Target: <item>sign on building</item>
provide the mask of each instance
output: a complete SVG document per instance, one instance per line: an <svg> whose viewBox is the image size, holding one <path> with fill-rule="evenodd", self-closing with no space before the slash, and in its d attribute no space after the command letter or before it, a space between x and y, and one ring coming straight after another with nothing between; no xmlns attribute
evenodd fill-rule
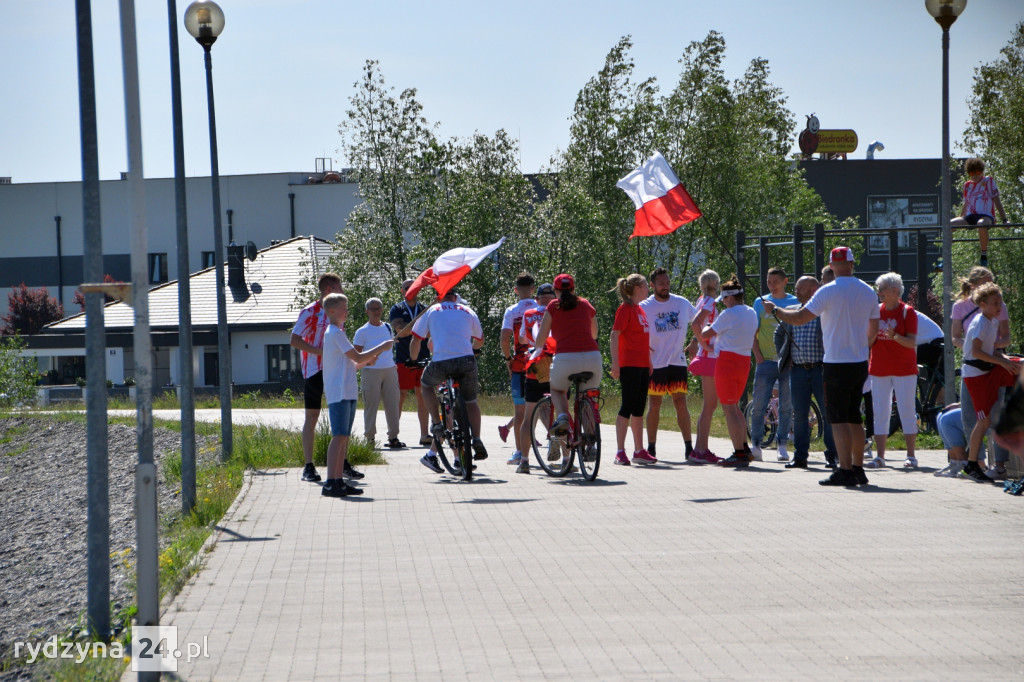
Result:
<svg viewBox="0 0 1024 682"><path fill-rule="evenodd" d="M938 225L939 211L939 195L911 195L867 196L867 227L873 229L888 229ZM888 236L883 234L873 234L868 237L868 251L872 254L886 254L889 248ZM901 252L917 250L917 233L912 231L904 231L899 233L898 247Z"/></svg>

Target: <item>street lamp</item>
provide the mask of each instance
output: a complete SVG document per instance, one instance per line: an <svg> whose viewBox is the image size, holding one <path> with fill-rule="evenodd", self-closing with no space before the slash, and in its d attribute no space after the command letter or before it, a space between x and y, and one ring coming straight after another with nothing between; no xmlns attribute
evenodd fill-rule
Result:
<svg viewBox="0 0 1024 682"><path fill-rule="evenodd" d="M949 162L949 29L966 7L967 0L925 0L925 8L942 28L942 146L941 171L940 223L942 231L944 359L945 386L950 387L954 385L954 351L951 332L952 301L951 297L953 289L952 265L951 190ZM955 391L946 391L946 399L947 405L955 400Z"/></svg>
<svg viewBox="0 0 1024 682"><path fill-rule="evenodd" d="M184 18L185 28L204 49L207 86L211 158L211 173L214 225L214 243L216 270L218 346L222 436L222 458L226 460L232 454L231 407L231 363L226 314L225 280L223 271L224 255L221 216L221 209L212 69L211 46L223 30L225 22L223 12L216 3L206 0L191 3L186 10Z"/></svg>

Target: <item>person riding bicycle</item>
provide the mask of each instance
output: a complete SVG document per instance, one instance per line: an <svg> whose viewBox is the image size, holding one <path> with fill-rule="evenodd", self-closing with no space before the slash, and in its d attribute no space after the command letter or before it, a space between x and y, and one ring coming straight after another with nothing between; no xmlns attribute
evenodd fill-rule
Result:
<svg viewBox="0 0 1024 682"><path fill-rule="evenodd" d="M536 348L543 348L549 335L555 338L556 348L550 371L551 400L557 416L552 428L553 435L563 435L569 431L569 406L567 393L570 385L569 375L585 372L591 373L591 378L582 384L581 391L599 388L602 376L602 357L597 343L598 329L595 310L589 301L575 294L575 282L571 275L562 273L553 280L554 288L559 297L549 303L536 336Z"/></svg>
<svg viewBox="0 0 1024 682"><path fill-rule="evenodd" d="M433 344L431 359L421 378L422 394L432 420L437 419L440 404L434 388L450 377L459 381L461 394L465 401L473 437L474 460L486 459L487 451L479 436L481 425L481 412L477 402L478 384L477 362L474 351L483 345L483 331L477 315L468 305L459 302L455 290L450 290L437 303L433 304L413 326L410 353L412 357L418 357L420 346L425 339L430 338ZM420 462L437 473L443 473L434 449L444 433L444 425L436 421L430 426L434 441Z"/></svg>

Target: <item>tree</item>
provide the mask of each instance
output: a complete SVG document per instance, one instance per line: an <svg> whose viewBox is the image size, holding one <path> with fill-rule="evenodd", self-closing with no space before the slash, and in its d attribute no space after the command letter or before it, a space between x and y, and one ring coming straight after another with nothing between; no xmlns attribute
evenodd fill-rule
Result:
<svg viewBox="0 0 1024 682"><path fill-rule="evenodd" d="M985 160L987 174L995 177L1000 193L1000 198L1010 223L1024 222L1024 20L1014 28L1008 43L1000 52L1000 59L977 67L968 104L970 116L961 147L970 155ZM990 249L990 264L1004 293L1011 320L1011 332L1014 339L1021 339L1024 332L1024 285L1019 277L1006 276L1020 270L1020 263L1024 261L1024 231L1020 227L993 230L992 237L1018 237L1017 241L1000 242L997 248ZM954 273L965 273L976 261L977 247L973 244L954 244Z"/></svg>
<svg viewBox="0 0 1024 682"><path fill-rule="evenodd" d="M50 297L46 288L30 289L23 282L8 295L8 314L2 318L4 323L3 335L30 335L38 333L46 324L61 319L63 315L63 308L54 298Z"/></svg>
<svg viewBox="0 0 1024 682"><path fill-rule="evenodd" d="M31 400L33 396L36 377L33 371L31 361L21 356L20 351L25 348L25 342L17 335L0 337L0 407L8 407Z"/></svg>

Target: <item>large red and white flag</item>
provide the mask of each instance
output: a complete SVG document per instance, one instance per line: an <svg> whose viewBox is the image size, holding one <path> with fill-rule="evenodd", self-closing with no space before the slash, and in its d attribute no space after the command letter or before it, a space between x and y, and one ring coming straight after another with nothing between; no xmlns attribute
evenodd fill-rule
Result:
<svg viewBox="0 0 1024 682"><path fill-rule="evenodd" d="M630 239L636 236L652 236L668 234L701 216L701 212L664 158L658 151L642 165L618 181L615 185L624 191L634 203L636 208L635 217L635 227Z"/></svg>
<svg viewBox="0 0 1024 682"><path fill-rule="evenodd" d="M438 297L442 297L451 289L469 272L485 259L503 243L505 238L503 236L497 243L479 248L458 248L450 250L440 255L434 262L432 266L420 274L414 281L406 293L406 300L411 303L416 297L419 291L426 286L433 286L437 293Z"/></svg>

